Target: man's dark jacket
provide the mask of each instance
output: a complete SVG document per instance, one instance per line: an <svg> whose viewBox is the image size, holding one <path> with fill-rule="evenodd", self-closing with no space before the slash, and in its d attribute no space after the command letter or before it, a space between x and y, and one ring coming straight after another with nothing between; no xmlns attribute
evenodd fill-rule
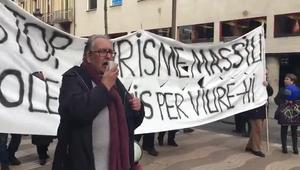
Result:
<svg viewBox="0 0 300 170"><path fill-rule="evenodd" d="M102 84L93 87L92 80L90 76L84 68L76 66L66 72L63 76L62 85L60 90L59 103L59 113L61 118L57 136L58 140L54 157L52 170L95 170L92 139L92 127L93 121L101 110L107 106L111 99L110 99L108 90ZM144 109L142 106L141 111L137 112L131 109L128 96L129 94L121 82L117 79L116 86L124 105L128 127L129 141L129 155L131 166L133 162L134 157L133 153L134 131L142 122L144 117Z"/></svg>

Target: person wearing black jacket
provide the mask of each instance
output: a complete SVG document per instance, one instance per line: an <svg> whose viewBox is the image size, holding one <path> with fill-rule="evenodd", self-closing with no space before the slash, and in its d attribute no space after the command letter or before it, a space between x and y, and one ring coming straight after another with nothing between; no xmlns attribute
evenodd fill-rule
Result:
<svg viewBox="0 0 300 170"><path fill-rule="evenodd" d="M15 154L17 151L21 142L21 139L22 135L20 134L11 134L11 138L8 146L7 147L8 138L8 134L6 133L0 133L0 156L1 170L10 170L9 165L20 165L21 163L15 156Z"/></svg>
<svg viewBox="0 0 300 170"><path fill-rule="evenodd" d="M299 153L298 148L298 144L297 146L298 140L297 129L300 124L299 108L300 104L300 88L294 83L298 80L296 75L291 73L287 73L284 79L284 83L285 87L281 88L278 92L274 100L278 107L275 113L275 118L281 126L281 133L282 151L284 154L288 153L287 146L287 136L288 128L290 125L291 129L291 135L292 139L293 153L298 155Z"/></svg>
<svg viewBox="0 0 300 170"><path fill-rule="evenodd" d="M58 142L56 147L52 169L57 170L132 170L135 168L133 148L134 144L134 130L142 123L144 116L144 107L139 99L129 94L121 82L117 78L119 71L116 64L109 69L109 62L113 60L115 53L113 50L112 43L106 36L98 35L93 35L88 40L85 47L83 61L80 67L76 66L64 73L59 98L59 113L61 118L57 136Z"/></svg>
<svg viewBox="0 0 300 170"><path fill-rule="evenodd" d="M36 145L37 153L38 153L39 161L40 165L45 165L49 156L47 152L50 144L53 140L54 137L53 136L39 135L32 135L32 144Z"/></svg>
<svg viewBox="0 0 300 170"><path fill-rule="evenodd" d="M48 147L55 137L54 136L40 135L33 135L31 136L32 140L32 144L36 145L37 153L38 153L39 161L40 165L45 165L49 156L47 152L48 151ZM38 78L43 81L45 81L45 77L42 71L36 71L38 72L33 72L32 75Z"/></svg>
<svg viewBox="0 0 300 170"><path fill-rule="evenodd" d="M177 147L178 145L175 141L175 137L178 130L170 130L172 131L167 131L168 133L168 140L167 144L170 146L172 146ZM159 145L162 146L164 145L164 136L166 132L164 130L163 132L159 132L158 139L157 137Z"/></svg>
<svg viewBox="0 0 300 170"><path fill-rule="evenodd" d="M143 134L135 135L135 140L138 142L140 142L141 138L143 138L142 147L143 150L147 151L148 154L154 156L158 156L159 153L158 152L155 148L154 139L155 141L155 133L146 133L148 134Z"/></svg>
<svg viewBox="0 0 300 170"><path fill-rule="evenodd" d="M245 149L245 151L250 152L255 155L261 157L265 157L265 155L261 150L261 141L262 133L264 125L264 121L266 117L266 108L268 104L267 102L267 104L256 108L251 110L246 111L244 114L247 114L249 118L251 127L249 139ZM266 88L268 96L272 96L273 92L273 89L267 81L264 81L263 83Z"/></svg>

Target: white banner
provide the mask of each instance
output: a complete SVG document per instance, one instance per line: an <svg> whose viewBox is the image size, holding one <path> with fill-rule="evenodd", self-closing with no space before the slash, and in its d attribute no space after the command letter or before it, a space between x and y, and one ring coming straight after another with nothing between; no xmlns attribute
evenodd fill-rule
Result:
<svg viewBox="0 0 300 170"><path fill-rule="evenodd" d="M262 85L264 80L265 48L263 28L259 27L246 35L231 42L216 46L188 45L144 31L140 31L114 40L114 48L117 53L115 61L119 64L120 78L128 90L143 100L145 108L146 115L142 125L137 129L135 133L148 133L196 126L208 123L263 105L267 99L266 88ZM32 134L40 134L55 135L59 122L59 117L57 113L59 89L63 72L75 65L79 65L81 61L85 40L64 33L38 20L8 0L0 0L0 63L1 67L0 74L0 132ZM31 74L37 71L42 71L47 81L42 81Z"/></svg>
<svg viewBox="0 0 300 170"><path fill-rule="evenodd" d="M0 0L0 94L0 132L31 134L43 134L56 135L59 122L58 107L58 97L62 73L71 67L76 64L80 64L82 57L85 40L74 37L44 23L22 9L9 0ZM42 71L46 80L42 81L31 74L38 71Z"/></svg>
<svg viewBox="0 0 300 170"><path fill-rule="evenodd" d="M142 31L123 37L117 39L114 48L117 53L116 59L119 63L120 75L125 86L145 103L146 115L142 125L136 131L136 133L142 133L155 132L197 126L219 120L247 110L255 108L266 103L267 98L266 87L262 86L265 79L265 44L263 27L259 27L251 32L233 41L216 46L209 46L189 45L178 42L168 38L161 37L151 33Z"/></svg>

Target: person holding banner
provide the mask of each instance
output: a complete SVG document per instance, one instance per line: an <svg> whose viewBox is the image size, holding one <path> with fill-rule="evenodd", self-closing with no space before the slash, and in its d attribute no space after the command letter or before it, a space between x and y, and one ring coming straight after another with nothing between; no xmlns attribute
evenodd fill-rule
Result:
<svg viewBox="0 0 300 170"><path fill-rule="evenodd" d="M20 165L21 163L21 161L20 160L16 158L15 154L17 151L20 145L22 136L21 134L11 134L11 139L8 146L8 153L10 165Z"/></svg>
<svg viewBox="0 0 300 170"><path fill-rule="evenodd" d="M246 111L245 114L247 114L249 118L251 127L249 139L245 149L245 151L250 152L255 155L261 157L265 157L265 155L261 150L261 138L264 125L264 120L266 117L266 108L268 104L267 102L267 104L251 110ZM273 92L273 89L268 82L269 81L264 81L263 83L266 88L268 96L272 96ZM267 76L267 72L266 75L267 79L268 78Z"/></svg>
<svg viewBox="0 0 300 170"><path fill-rule="evenodd" d="M283 153L287 153L287 135L288 127L290 124L291 128L291 132L293 149L293 153L295 154L299 154L298 148L297 145L297 128L299 124L300 126L300 89L294 84L297 80L297 76L293 74L289 73L285 75L284 82L285 87L280 89L274 100L278 107L275 113L275 119L277 119L279 124L281 125L281 133L282 151Z"/></svg>
<svg viewBox="0 0 300 170"><path fill-rule="evenodd" d="M39 161L40 165L45 165L47 163L47 159L49 159L49 156L47 152L50 144L53 140L54 137L53 136L41 135L32 135L32 144L36 145L37 153L38 153Z"/></svg>
<svg viewBox="0 0 300 170"><path fill-rule="evenodd" d="M142 146L143 150L147 151L148 154L154 156L158 156L159 153L158 152L155 148L154 142L155 138L155 133L146 133L148 134L143 134L135 135L135 140L138 142L143 138Z"/></svg>
<svg viewBox="0 0 300 170"><path fill-rule="evenodd" d="M64 73L63 76L59 99L59 113L61 117L60 124L58 130L58 142L56 147L52 170L134 170L135 168L133 148L134 150L134 130L142 123L144 116L144 108L140 100L136 97L130 95L118 78L118 66L112 62L114 58L115 54L111 40L107 37L102 35L93 35L88 40L84 50L83 61L80 66L75 66Z"/></svg>
<svg viewBox="0 0 300 170"><path fill-rule="evenodd" d="M23 137L19 134L11 134L11 139L8 147L7 148L8 134L0 133L0 154L1 170L9 170L9 165L20 165L21 163L15 156L15 152L17 151L21 141L21 137Z"/></svg>
<svg viewBox="0 0 300 170"><path fill-rule="evenodd" d="M9 161L8 157L7 144L6 146L7 142L7 134L0 133L0 158L1 166L1 170L9 170Z"/></svg>
<svg viewBox="0 0 300 170"><path fill-rule="evenodd" d="M36 145L37 153L38 153L39 161L40 165L45 165L49 156L47 153L48 149L48 147L53 140L54 136L40 135L33 135L31 136L32 140L32 144ZM45 81L45 77L42 71L32 72L32 76L34 76L38 78L43 81Z"/></svg>
<svg viewBox="0 0 300 170"><path fill-rule="evenodd" d="M248 118L247 114L246 114L244 112L234 115L235 129L234 131L233 129L233 132L241 134L244 137L249 137L250 129L251 129ZM245 127L247 126L248 128Z"/></svg>
<svg viewBox="0 0 300 170"><path fill-rule="evenodd" d="M175 141L175 137L178 130L170 130L172 131L167 131L168 133L168 140L167 144L170 146L172 146L177 147L178 145ZM158 138L158 142L160 146L163 146L164 144L164 136L166 132L159 132Z"/></svg>

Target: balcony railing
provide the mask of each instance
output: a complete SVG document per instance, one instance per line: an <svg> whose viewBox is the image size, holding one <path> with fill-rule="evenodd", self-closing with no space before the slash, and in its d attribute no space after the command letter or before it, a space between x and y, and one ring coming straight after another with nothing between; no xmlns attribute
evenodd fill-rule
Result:
<svg viewBox="0 0 300 170"><path fill-rule="evenodd" d="M52 25L56 23L71 22L73 21L73 9L67 9L65 10L59 10L49 13L44 13L42 17L41 18L43 21L47 23Z"/></svg>
<svg viewBox="0 0 300 170"><path fill-rule="evenodd" d="M53 14L53 23L69 22L72 22L73 20L73 9L65 9L67 10L62 10L54 11Z"/></svg>
<svg viewBox="0 0 300 170"><path fill-rule="evenodd" d="M52 23L53 19L53 13L44 13L41 18L41 20L51 25L54 23Z"/></svg>

